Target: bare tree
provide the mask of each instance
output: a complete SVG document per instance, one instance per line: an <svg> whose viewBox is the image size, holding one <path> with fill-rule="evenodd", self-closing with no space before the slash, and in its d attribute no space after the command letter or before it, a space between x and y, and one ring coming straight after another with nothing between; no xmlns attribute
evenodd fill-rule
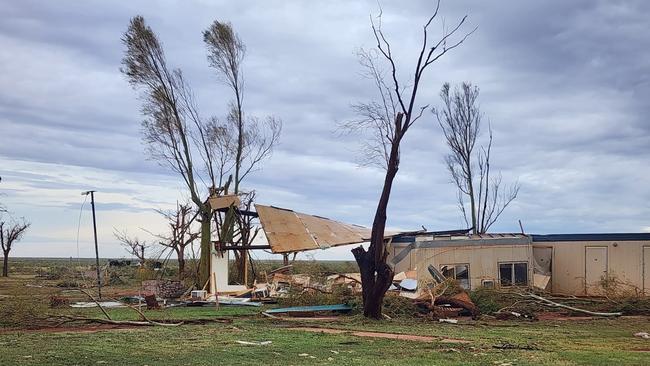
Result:
<svg viewBox="0 0 650 366"><path fill-rule="evenodd" d="M283 258L283 266L286 266L295 262L298 252L295 252L291 253L284 253L282 254ZM292 257L293 258L289 259L291 255Z"/></svg>
<svg viewBox="0 0 650 366"><path fill-rule="evenodd" d="M260 162L270 156L273 148L278 142L282 125L280 120L271 116L264 119L246 116L244 112L244 90L243 63L246 52L246 46L229 23L214 21L203 34L209 65L214 68L220 81L230 88L234 96L229 108L229 113L224 124L214 130L218 132L215 136L226 142L217 146L228 149L227 156L235 161L224 161L223 167L226 172L234 171L234 176L232 193L241 194L241 185L245 177L257 169ZM258 232L252 227L251 218L246 218L231 211L215 216L220 242L245 247L250 245ZM246 282L246 263L248 259L247 250L235 251L235 261L241 282ZM252 192L242 196L242 209L248 210L252 207L254 196ZM236 228L227 226L222 228L222 224L239 226ZM227 184L224 193L229 193Z"/></svg>
<svg viewBox="0 0 650 366"><path fill-rule="evenodd" d="M139 260L140 267L144 267L146 260L146 250L152 246L145 241L143 241L136 237L129 236L126 230L120 232L116 229L114 229L113 235L121 244L126 250L129 254L135 257Z"/></svg>
<svg viewBox="0 0 650 366"><path fill-rule="evenodd" d="M171 69L167 64L162 46L154 33L141 16L137 16L131 19L130 24L122 39L126 49L122 62L123 66L121 70L135 89L140 90L143 103L142 112L146 118L142 123L143 139L150 157L180 175L190 194L190 198L196 207L201 225L201 239L198 283L203 284L208 280L211 248L211 209L205 199L208 195L218 191L217 183L222 181L219 171L218 162L221 158L214 155L219 149L212 144L222 141L213 137L220 134L214 130L217 126L200 118L194 101L193 94L180 69ZM200 155L199 168L193 156Z"/></svg>
<svg viewBox="0 0 650 366"><path fill-rule="evenodd" d="M520 188L517 182L506 188L502 187L502 177L500 172L494 177L490 175L491 171L490 158L493 136L491 127L488 122L488 142L486 146L477 146L478 140L481 133L482 115L478 104L479 88L469 83L464 83L452 91L449 84L445 82L440 93L443 103L443 107L434 111L444 135L446 143L451 152L444 158L453 183L458 187L458 202L459 208L467 225L472 225L473 233L485 233L498 219L505 209L517 196ZM469 199L469 208L465 202Z"/></svg>
<svg viewBox="0 0 650 366"><path fill-rule="evenodd" d="M16 242L20 241L31 224L23 218L19 220L11 220L13 219L6 220L0 216L0 244L3 254L3 268L2 277L8 277L8 260L10 252Z"/></svg>
<svg viewBox="0 0 650 366"><path fill-rule="evenodd" d="M168 233L155 235L159 240L160 245L175 252L178 261L179 273L179 279L183 279L186 271L186 250L195 240L199 238L200 233L192 230L192 217L193 211L190 203L177 203L176 210L170 211L156 210L167 220Z"/></svg>
<svg viewBox="0 0 650 366"><path fill-rule="evenodd" d="M364 316L381 320L383 299L392 282L394 271L386 262L388 253L384 236L389 198L393 182L398 170L400 161L400 145L405 135L410 128L422 115L427 106L416 107L416 99L419 86L426 69L449 51L457 47L468 37L471 32L454 41L450 39L466 21L466 15L452 29L445 29L439 39L433 43L429 38L429 27L438 15L439 1L433 13L423 27L422 45L417 55L413 79L405 82L399 80L397 64L390 44L381 28L381 12L378 18L378 24L371 18L372 30L377 43L376 50L362 53L361 60L379 93L379 100L368 103L357 104L353 107L361 119L342 125L345 130L374 130L374 140L367 146L374 163L380 162L386 171L384 183L372 226L370 245L367 251L361 246L352 250L361 272ZM387 76L379 65L379 60L384 61L388 68Z"/></svg>

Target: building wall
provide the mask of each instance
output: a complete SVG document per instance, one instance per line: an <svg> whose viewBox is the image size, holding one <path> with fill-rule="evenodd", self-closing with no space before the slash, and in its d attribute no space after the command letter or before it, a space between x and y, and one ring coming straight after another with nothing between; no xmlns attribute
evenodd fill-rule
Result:
<svg viewBox="0 0 650 366"><path fill-rule="evenodd" d="M585 283L586 269L586 253L588 247L601 247L607 249L607 275L610 280L615 278L619 284L618 288L622 290L635 291L644 291L644 246L648 248L645 253L650 250L650 242L645 241L622 241L618 242L610 241L574 242L542 242L533 244L534 247L553 247L553 253L551 291L557 293L580 295L603 295L602 287L595 283L589 284ZM646 295L650 295L650 283L645 283ZM645 271L650 273L650 263L645 263Z"/></svg>
<svg viewBox="0 0 650 366"><path fill-rule="evenodd" d="M402 272L404 272L416 269L417 263L418 253L417 255L419 249L412 249L406 257L396 264L395 264L393 268L396 274ZM406 248L408 244L402 244L400 245L393 245L389 250L389 254L388 261L389 261L396 256Z"/></svg>
<svg viewBox="0 0 650 366"><path fill-rule="evenodd" d="M650 297L650 241L572 241L568 242L536 242L531 245L469 245L414 249L394 267L396 273L409 270L417 269L419 281L431 281L427 266L432 263L439 270L441 265L460 264L470 264L470 289L476 289L481 285L483 280L493 280L497 285L499 279L498 262L528 262L529 282L532 285L533 271L533 247L541 248L548 247L553 248L552 270L550 291L560 294L583 295L604 295L603 290L598 281L590 284L586 284L586 251L590 247L607 249L606 267L608 279L617 281L619 291L638 292ZM406 244L391 246L389 260L404 250Z"/></svg>
<svg viewBox="0 0 650 366"><path fill-rule="evenodd" d="M498 264L505 262L524 262L528 263L528 274L529 284L532 280L532 245L492 245L478 246L472 245L472 246L425 248L418 249L417 262L416 266L419 280L424 281L432 280L427 268L431 264L440 269L442 265L461 264L469 264L469 273L471 289L475 289L481 286L483 280L491 280L498 285L499 277Z"/></svg>

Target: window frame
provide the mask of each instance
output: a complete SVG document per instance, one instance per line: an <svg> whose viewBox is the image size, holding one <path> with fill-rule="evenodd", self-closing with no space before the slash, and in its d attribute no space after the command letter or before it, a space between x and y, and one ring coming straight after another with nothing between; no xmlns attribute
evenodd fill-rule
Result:
<svg viewBox="0 0 650 366"><path fill-rule="evenodd" d="M528 261L506 261L504 262L497 262L498 268L497 267L498 277L498 282L500 287L525 287L530 285L530 279L529 270L530 266ZM517 264L526 264L526 270L525 272L526 276L526 280L525 284L516 284L515 265ZM509 284L503 284L501 274L501 265L510 265L511 283Z"/></svg>
<svg viewBox="0 0 650 366"><path fill-rule="evenodd" d="M452 278L460 283L460 280L457 279L457 274L456 267L459 266L466 266L467 268L467 288L466 288L461 285L465 290L471 290L471 272L470 264L468 263L455 263L451 264L441 264L439 268L440 268L440 273L444 275L443 267L453 267L454 274Z"/></svg>

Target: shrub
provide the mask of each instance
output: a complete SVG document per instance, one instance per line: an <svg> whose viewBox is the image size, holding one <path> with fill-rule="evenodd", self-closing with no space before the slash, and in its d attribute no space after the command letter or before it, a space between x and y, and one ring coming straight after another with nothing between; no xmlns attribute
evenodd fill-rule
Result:
<svg viewBox="0 0 650 366"><path fill-rule="evenodd" d="M481 287L473 291L469 294L471 299L474 303L479 309L482 314L490 314L496 312L502 308L508 305L501 302L503 298L503 294L500 294L497 290Z"/></svg>

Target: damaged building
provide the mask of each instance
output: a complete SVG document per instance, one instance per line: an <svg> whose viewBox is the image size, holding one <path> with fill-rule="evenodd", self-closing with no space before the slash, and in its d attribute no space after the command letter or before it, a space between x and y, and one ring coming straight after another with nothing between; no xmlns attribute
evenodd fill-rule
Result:
<svg viewBox="0 0 650 366"><path fill-rule="evenodd" d="M389 252L388 262L393 266L395 273L415 273L415 286L443 277L456 279L460 286L468 290L484 287L505 287L518 286L533 287L557 294L599 296L607 286L614 283L640 295L650 296L650 233L557 234L543 235L516 233L499 233L471 234L470 229L430 232L425 231L385 233ZM250 249L269 249L274 253L288 253L368 242L370 235L370 229L288 209L255 204L256 211L244 213L258 218L267 240L268 245L251 247ZM210 292L237 292L246 287L228 284L228 247L214 247L211 260ZM212 197L210 202L215 211L237 204L237 196Z"/></svg>
<svg viewBox="0 0 650 366"><path fill-rule="evenodd" d="M469 290L484 287L533 286L553 293L573 295L603 295L603 289L607 281L612 281L645 295L650 295L650 233L582 234L529 235L523 234L470 234L466 231L451 231L447 232L423 233L395 237L391 242L389 260L394 266L396 272L416 270L418 281L431 281L431 272L436 270L444 276L456 279L461 286Z"/></svg>

